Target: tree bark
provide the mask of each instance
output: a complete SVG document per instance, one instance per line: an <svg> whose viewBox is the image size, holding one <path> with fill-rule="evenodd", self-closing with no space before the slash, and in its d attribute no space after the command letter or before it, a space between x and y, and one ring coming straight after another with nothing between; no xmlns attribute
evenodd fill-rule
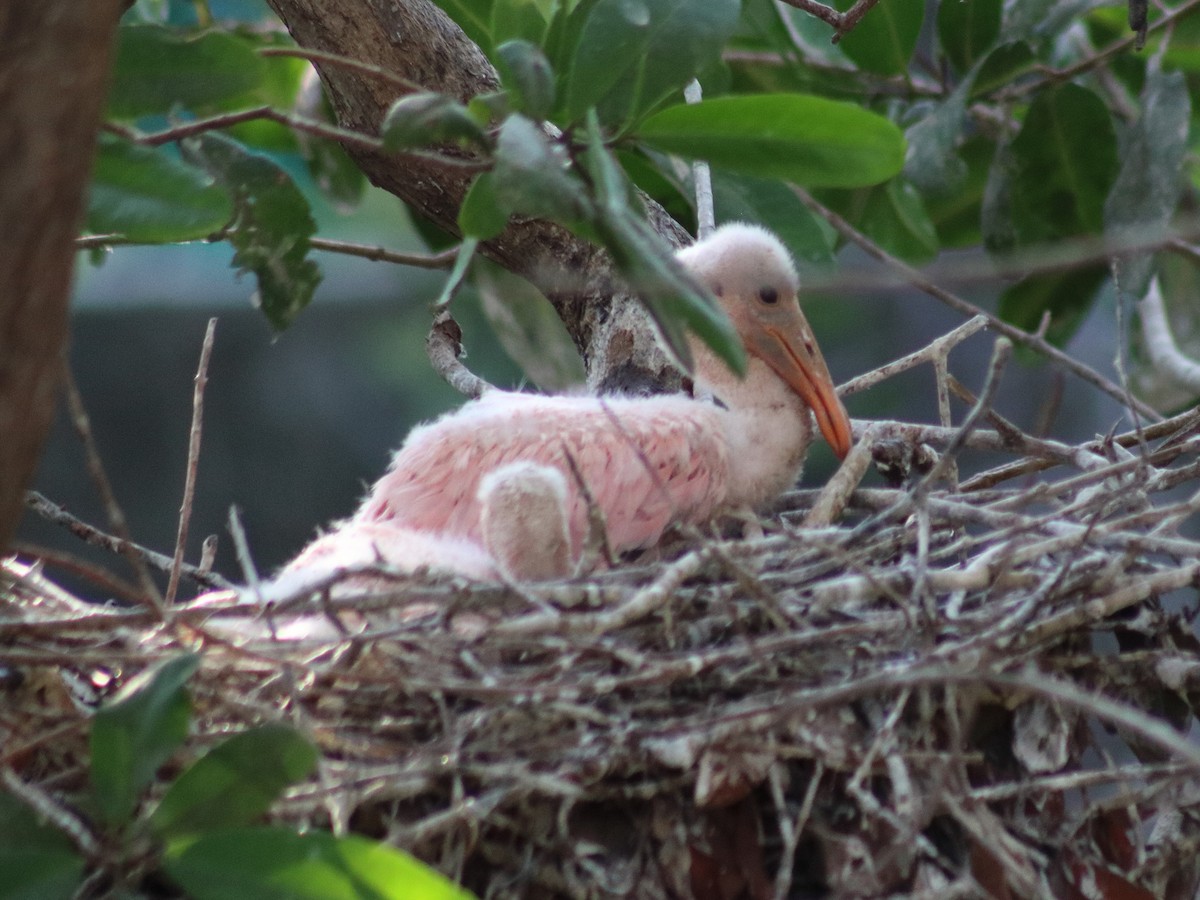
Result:
<svg viewBox="0 0 1200 900"><path fill-rule="evenodd" d="M593 388L606 384L637 386L649 381L673 387L678 377L655 341L648 320L634 299L614 281L608 254L550 222L514 219L503 234L482 247L490 258L533 282L550 299L583 354ZM431 90L441 91L463 100L498 87L497 74L479 49L441 10L427 0L268 0L300 46L369 62ZM457 234L456 216L472 176L461 169L411 157L346 148L373 183L401 198L418 213L452 234ZM376 135L388 108L404 92L393 83L334 65L317 64L340 126ZM655 204L648 203L653 224L673 244L680 245L687 233Z"/></svg>
<svg viewBox="0 0 1200 900"><path fill-rule="evenodd" d="M120 13L120 0L21 0L0 5L0 157L4 161L0 188L0 332L0 550L11 540L24 507L24 490L32 476L54 412L60 378L77 234L106 90L113 40Z"/></svg>

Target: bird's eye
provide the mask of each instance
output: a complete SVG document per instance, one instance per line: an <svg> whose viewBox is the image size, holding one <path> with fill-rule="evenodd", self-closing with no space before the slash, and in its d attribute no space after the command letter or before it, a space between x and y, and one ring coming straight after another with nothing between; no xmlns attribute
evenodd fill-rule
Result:
<svg viewBox="0 0 1200 900"><path fill-rule="evenodd" d="M762 287L758 293L759 298L764 304L773 305L777 303L779 298L777 290L772 287Z"/></svg>
<svg viewBox="0 0 1200 900"><path fill-rule="evenodd" d="M719 283L713 285L713 294L717 297L723 297L723 286Z"/></svg>

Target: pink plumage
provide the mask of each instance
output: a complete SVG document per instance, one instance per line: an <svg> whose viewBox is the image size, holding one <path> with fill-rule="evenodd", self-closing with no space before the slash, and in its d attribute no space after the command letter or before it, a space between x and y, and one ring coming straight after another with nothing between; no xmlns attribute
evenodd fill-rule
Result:
<svg viewBox="0 0 1200 900"><path fill-rule="evenodd" d="M566 485L565 511L573 552L577 556L587 531L587 503L567 460L569 454L594 500L604 512L612 549L622 551L653 545L672 521L705 521L725 499L723 474L728 466L727 446L712 436L720 427L716 405L680 397L628 398L550 397L497 391L438 421L415 430L397 454L389 472L378 481L353 521L391 524L483 542L479 484L486 473L519 460L549 467L560 473Z"/></svg>
<svg viewBox="0 0 1200 900"><path fill-rule="evenodd" d="M652 546L672 523L703 523L722 510L761 506L796 481L810 440L813 420L842 457L850 448L850 424L797 300L798 278L787 252L773 234L752 226L728 225L679 254L679 261L715 293L746 346L749 362L744 377L735 376L707 347L693 341L697 397L663 396L644 398L533 395L495 391L434 422L414 430L351 520L320 538L280 574L276 587L299 584L337 565L375 561L406 570L429 567L480 577L504 576L522 581L568 575L578 559L588 530L588 506L580 479L603 514L609 546L619 552Z"/></svg>

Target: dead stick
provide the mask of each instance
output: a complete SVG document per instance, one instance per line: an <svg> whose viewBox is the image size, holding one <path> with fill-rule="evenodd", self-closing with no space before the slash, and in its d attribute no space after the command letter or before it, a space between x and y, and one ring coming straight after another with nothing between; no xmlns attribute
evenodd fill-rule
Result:
<svg viewBox="0 0 1200 900"><path fill-rule="evenodd" d="M204 391L207 383L207 373L212 351L217 320L215 317L209 319L202 347L197 371L194 381L193 408L184 489L175 547L164 604L169 606L174 602L178 588L193 506L195 486L201 442Z"/></svg>

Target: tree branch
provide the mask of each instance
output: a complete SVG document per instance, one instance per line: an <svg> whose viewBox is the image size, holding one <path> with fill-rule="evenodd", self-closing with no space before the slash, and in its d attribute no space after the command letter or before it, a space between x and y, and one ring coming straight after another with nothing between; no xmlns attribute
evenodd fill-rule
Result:
<svg viewBox="0 0 1200 900"><path fill-rule="evenodd" d="M339 127L361 135L376 135L390 105L405 92L397 83L413 83L465 100L498 87L498 76L480 50L430 0L267 0L299 44L313 59L327 90ZM505 232L480 247L488 257L534 283L553 304L587 362L590 384L599 385L610 371L632 367L669 386L678 384L678 375L656 344L650 323L633 297L615 284L610 260L603 251L550 222L513 218ZM359 143L347 144L347 151L374 184L398 196L423 217L452 235L458 235L457 213L474 174L438 159L388 154ZM686 232L654 203L646 204L653 227L677 247L687 240ZM374 69L391 73L397 81L365 76L327 55L356 60ZM445 157L462 156L456 148L445 148Z"/></svg>

